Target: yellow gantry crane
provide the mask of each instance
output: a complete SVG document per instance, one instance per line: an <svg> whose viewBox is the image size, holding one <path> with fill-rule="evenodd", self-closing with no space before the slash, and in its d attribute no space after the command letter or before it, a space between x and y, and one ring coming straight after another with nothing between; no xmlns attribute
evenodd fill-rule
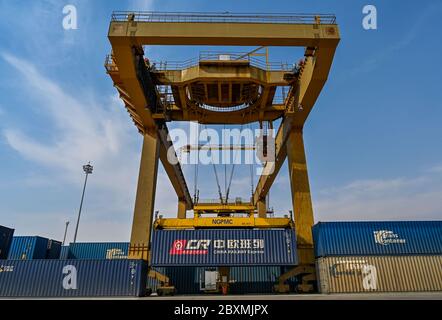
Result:
<svg viewBox="0 0 442 320"><path fill-rule="evenodd" d="M311 228L314 222L303 137L303 127L327 79L340 37L334 15L290 15L186 13L126 12L115 12L110 23L108 38L112 46L112 53L107 57L105 67L139 132L143 137L143 142L131 237L130 257L147 259L153 219L155 194L159 161L161 161L177 195L177 219L156 219L154 227L175 229L184 228L236 227L253 228L294 228L296 232L300 265L282 277L276 290L286 291L285 279L295 275L304 275L304 281L314 280L314 260ZM266 162L264 171L273 173L260 176L250 202L244 203L194 203L189 191L179 161L173 164L168 161L167 152L173 146L168 137L167 121L195 121L201 124L217 124L240 125L256 122L272 122L279 119L281 123L275 138L275 162ZM256 50L246 53L202 52L198 58L176 63L152 63L144 54L143 45L224 46L259 46ZM267 217L266 197L286 157L288 161L294 219ZM299 64L290 66L280 63L270 63L266 49L264 64L259 58L258 50L269 46L305 47L304 57L294 57L294 61L302 60ZM276 101L275 95L279 87L289 88L283 101ZM206 213L218 213L216 224L212 218L201 217ZM229 215L236 212L246 212L248 217L237 217ZM195 210L194 218L186 218L186 210Z"/></svg>

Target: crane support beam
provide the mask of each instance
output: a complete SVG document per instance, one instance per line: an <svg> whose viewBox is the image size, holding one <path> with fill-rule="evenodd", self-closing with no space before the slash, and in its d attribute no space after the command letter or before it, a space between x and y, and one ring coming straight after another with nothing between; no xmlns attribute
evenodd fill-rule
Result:
<svg viewBox="0 0 442 320"><path fill-rule="evenodd" d="M168 218L161 218L156 220L154 224L154 229L180 229L215 228L215 229L222 228L261 228L265 229L280 228L293 228L293 221L289 218L256 218L252 216L250 217L195 217L193 218L182 219Z"/></svg>
<svg viewBox="0 0 442 320"><path fill-rule="evenodd" d="M253 203L257 203L261 199L265 198L279 171L287 155L287 138L292 130L302 130L303 126L321 91L327 80L330 68L332 64L335 48L318 48L315 52L316 56L307 56L299 77L299 80L296 86L292 87L286 100L286 114L279 128L275 138L275 162L267 163L264 172L269 173L261 176L258 182L253 197Z"/></svg>
<svg viewBox="0 0 442 320"><path fill-rule="evenodd" d="M264 110L262 118L259 117L259 112L247 112L248 110L244 111L222 112L215 112L206 110L203 118L199 113L187 111L186 115L186 109L179 109L174 105L172 105L169 115L171 121L196 121L201 124L236 124L240 125L246 123L251 123L259 121L274 121L282 117L285 109L283 105L278 105L267 106Z"/></svg>
<svg viewBox="0 0 442 320"><path fill-rule="evenodd" d="M267 214L267 210L266 201L264 200L259 200L257 204L258 217L261 218L266 218Z"/></svg>
<svg viewBox="0 0 442 320"><path fill-rule="evenodd" d="M339 39L339 32L336 24L295 24L273 23L203 22L159 22L137 21L112 21L110 25L109 36L111 43L138 45L173 45L250 46L290 46L321 47L325 46L334 47Z"/></svg>
<svg viewBox="0 0 442 320"><path fill-rule="evenodd" d="M128 47L117 47L113 49L114 51L113 60L119 66L112 69L112 78L134 122L137 126L140 132L145 135L145 131L158 132L160 144L160 151L159 156L165 170L180 201L185 201L187 210L192 208L192 199L189 192L179 163L172 164L167 158L168 150L174 151L172 143L168 137L168 131L165 125L160 129L152 117L152 113L147 106L149 105L147 100L146 95L137 75L137 69L135 64L136 56L140 52L136 52L136 49Z"/></svg>
<svg viewBox="0 0 442 320"><path fill-rule="evenodd" d="M193 204L191 195L190 195L181 166L177 159L175 150L172 142L169 136L167 127L164 123L162 127L157 129L158 134L160 142L160 151L159 155L163 166L176 193L178 197L179 201L186 203L186 209L188 210L192 209Z"/></svg>
<svg viewBox="0 0 442 320"><path fill-rule="evenodd" d="M259 201L264 201L281 167L285 160L287 153L285 145L286 141L285 140L287 135L285 129L287 125L285 118L281 123L281 124L275 137L275 161L266 163L264 168L263 173L260 177L255 189L253 196L253 204L258 204Z"/></svg>
<svg viewBox="0 0 442 320"><path fill-rule="evenodd" d="M193 208L195 212L202 213L232 213L239 212L248 213L252 212L256 209L255 206L249 203L242 203L238 204L230 203L224 204L226 203L199 203L195 204Z"/></svg>
<svg viewBox="0 0 442 320"><path fill-rule="evenodd" d="M137 190L130 243L131 247L136 248L142 247L149 248L151 229L153 218L155 195L158 169L159 149L160 144L156 132L152 134L145 134L142 148L140 166ZM129 258L136 259L143 259L147 260L147 251L139 250L129 250Z"/></svg>
<svg viewBox="0 0 442 320"><path fill-rule="evenodd" d="M300 264L303 265L314 264L313 245L312 228L314 223L312 202L311 198L306 158L305 153L302 130L294 130L290 132L287 144L289 175L294 213L295 228L297 239L298 253Z"/></svg>
<svg viewBox="0 0 442 320"><path fill-rule="evenodd" d="M118 75L121 82L119 87L124 87L125 95L129 95L131 105L142 122L143 127L147 130L156 130L156 125L151 112L148 107L149 105L142 86L137 76L137 71L135 59L136 50L142 50L141 47L135 47L131 45L114 45L112 42L113 50L113 57L118 68Z"/></svg>
<svg viewBox="0 0 442 320"><path fill-rule="evenodd" d="M232 66L226 65L209 65L211 66L200 65L180 70L171 70L157 71L153 72L159 85L183 85L197 81L225 81L229 82L233 78L237 81L242 81L244 82L253 81L260 84L270 86L286 86L290 83L284 79L284 75L289 71L268 71L255 67L247 65L243 66Z"/></svg>
<svg viewBox="0 0 442 320"><path fill-rule="evenodd" d="M178 209L177 218L181 219L185 219L186 217L186 209L187 205L185 201L178 201Z"/></svg>

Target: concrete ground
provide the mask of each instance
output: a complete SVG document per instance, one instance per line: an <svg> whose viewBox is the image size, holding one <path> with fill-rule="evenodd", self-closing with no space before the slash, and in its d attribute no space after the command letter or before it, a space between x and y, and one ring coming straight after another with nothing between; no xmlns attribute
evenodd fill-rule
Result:
<svg viewBox="0 0 442 320"><path fill-rule="evenodd" d="M409 293L368 293L346 294L307 294L303 295L297 294L285 294L263 295L229 295L225 296L219 295L195 295L179 296L159 297L155 295L140 299L159 300L442 300L442 292L411 292Z"/></svg>
<svg viewBox="0 0 442 320"><path fill-rule="evenodd" d="M76 300L80 299L101 300L153 300L196 301L210 300L214 301L231 300L259 300L263 301L280 300L442 300L442 292L409 292L405 293L368 293L346 294L307 294L303 295L297 294L276 294L254 295L229 295L225 296L221 295L191 295L159 297L156 295L141 298L127 297L117 297L101 298L97 297L85 298L0 298L0 300L4 299L13 300L25 300L29 299L36 300Z"/></svg>

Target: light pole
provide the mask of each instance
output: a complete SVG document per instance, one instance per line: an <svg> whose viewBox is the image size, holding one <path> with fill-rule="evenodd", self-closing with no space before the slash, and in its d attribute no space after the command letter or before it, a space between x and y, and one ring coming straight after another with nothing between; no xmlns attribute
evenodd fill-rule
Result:
<svg viewBox="0 0 442 320"><path fill-rule="evenodd" d="M63 245L64 247L65 243L65 242L67 234L68 226L70 222L68 221L66 221L66 225L64 235L62 246Z"/></svg>
<svg viewBox="0 0 442 320"><path fill-rule="evenodd" d="M85 179L82 195L81 200L78 216L75 232L74 237L73 243L76 243L77 234L78 230L81 213L84 197L87 181L88 175L91 174L92 174L93 168L93 166L88 163L88 164L83 166L83 170L85 173L86 174Z"/></svg>

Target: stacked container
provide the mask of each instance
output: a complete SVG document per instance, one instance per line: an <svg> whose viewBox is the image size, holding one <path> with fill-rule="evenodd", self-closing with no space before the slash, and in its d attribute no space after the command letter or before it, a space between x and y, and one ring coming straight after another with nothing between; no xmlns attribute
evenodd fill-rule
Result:
<svg viewBox="0 0 442 320"><path fill-rule="evenodd" d="M49 240L48 243L48 248L47 250L46 259L58 259L60 258L61 250L61 246L62 246L61 242L54 240Z"/></svg>
<svg viewBox="0 0 442 320"><path fill-rule="evenodd" d="M2 226L0 226L0 259L6 259L8 256L13 237L14 229L12 229Z"/></svg>
<svg viewBox="0 0 442 320"><path fill-rule="evenodd" d="M17 236L12 238L12 243L7 258L10 260L20 260L43 259L59 259L60 255L61 247L61 242L37 236Z"/></svg>
<svg viewBox="0 0 442 320"><path fill-rule="evenodd" d="M49 239L37 236L17 236L13 237L11 247L8 256L8 260L21 260L42 259L46 258L49 245Z"/></svg>
<svg viewBox="0 0 442 320"><path fill-rule="evenodd" d="M229 274L229 294L268 294L273 292L273 288L280 275L286 271L286 267L268 266L256 266L252 267L230 267ZM204 275L206 270L217 271L216 267L185 267L160 267L154 269L170 278L170 283L176 288L176 294L204 294ZM148 287L152 289L152 292L155 292L158 284L155 280L148 278ZM289 279L288 283L294 288L297 279Z"/></svg>
<svg viewBox="0 0 442 320"><path fill-rule="evenodd" d="M68 258L71 259L127 259L129 250L129 242L101 243L72 243L69 245L69 249L63 249L68 251Z"/></svg>
<svg viewBox="0 0 442 320"><path fill-rule="evenodd" d="M155 230L152 235L152 253L151 264L156 267L191 266L217 267L222 266L271 266L298 265L298 259L296 249L296 238L293 230L278 229L266 230L234 229L200 229L196 230Z"/></svg>
<svg viewBox="0 0 442 320"><path fill-rule="evenodd" d="M61 246L60 255L60 257L59 258L63 260L69 259L69 245L63 245L65 246Z"/></svg>
<svg viewBox="0 0 442 320"><path fill-rule="evenodd" d="M313 232L318 280L318 287L322 293L373 292L438 291L442 291L442 221L399 221L395 222L339 222L319 223L313 227Z"/></svg>
<svg viewBox="0 0 442 320"><path fill-rule="evenodd" d="M0 297L84 297L107 296L145 296L147 267L145 262L141 260L0 260Z"/></svg>

